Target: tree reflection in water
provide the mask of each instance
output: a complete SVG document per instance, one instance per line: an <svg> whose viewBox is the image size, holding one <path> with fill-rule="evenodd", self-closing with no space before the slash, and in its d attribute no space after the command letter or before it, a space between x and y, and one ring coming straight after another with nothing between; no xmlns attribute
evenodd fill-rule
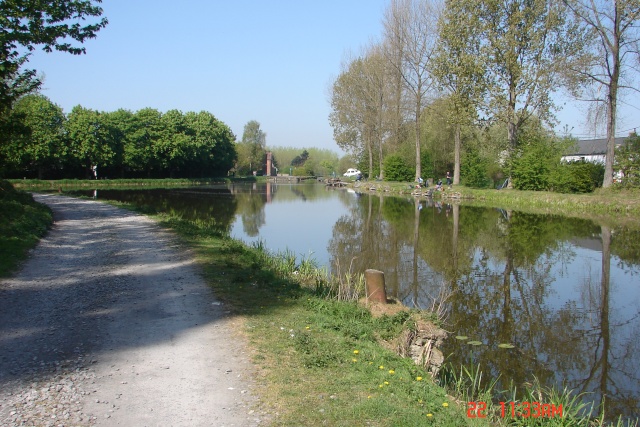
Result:
<svg viewBox="0 0 640 427"><path fill-rule="evenodd" d="M566 385L593 398L596 404L605 403L608 416L639 415L640 380L637 370L640 360L637 341L633 338L640 328L638 264L638 239L633 246L625 233L638 233L619 226L613 236L609 228L596 225L592 221L418 200L372 196L363 198L334 225L333 237L328 246L334 262L354 259L356 271L373 268L386 272L387 286L395 296L410 306L427 307L443 286L451 296L448 301L448 329L483 342L482 346L469 346L462 340L449 339L444 350L453 364L479 364L484 372L501 378L500 387L507 388L512 384L519 387L536 378L544 385L562 388ZM610 275L613 241L620 239L617 264L628 269L627 273L618 272L627 282L624 287L632 293L627 300L622 290L621 307L612 307ZM599 251L601 260L601 281L590 280L580 262L596 267L590 258ZM500 343L514 344L514 349L499 348ZM596 244L595 251L582 247Z"/></svg>

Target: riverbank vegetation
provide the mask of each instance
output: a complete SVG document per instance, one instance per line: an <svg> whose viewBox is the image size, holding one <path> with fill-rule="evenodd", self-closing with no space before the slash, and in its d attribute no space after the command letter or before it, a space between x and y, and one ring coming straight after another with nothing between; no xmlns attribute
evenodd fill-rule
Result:
<svg viewBox="0 0 640 427"><path fill-rule="evenodd" d="M430 193L434 199L491 207L516 210L533 213L549 213L565 216L586 218L602 220L605 224L614 219L623 222L627 219L636 220L640 212L640 191L635 188L625 188L617 186L607 189L599 189L589 194L565 194L546 191L525 191L506 189L501 190L491 189L480 189L463 186L444 186L442 191L436 191L434 186L417 189L415 183L406 182L402 183L398 182L391 183L375 182L356 182L351 184L357 191L372 192L381 192L386 194L409 195L424 197Z"/></svg>
<svg viewBox="0 0 640 427"><path fill-rule="evenodd" d="M11 184L4 180L0 180L0 277L7 277L26 256L29 249L33 248L44 234L52 222L52 214L49 208L35 202L30 194L22 191L16 191Z"/></svg>

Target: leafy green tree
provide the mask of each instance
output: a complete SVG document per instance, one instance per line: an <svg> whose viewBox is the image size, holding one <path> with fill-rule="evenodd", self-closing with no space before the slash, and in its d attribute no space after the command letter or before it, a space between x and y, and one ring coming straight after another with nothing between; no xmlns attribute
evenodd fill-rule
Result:
<svg viewBox="0 0 640 427"><path fill-rule="evenodd" d="M266 133L260 129L260 123L255 120L251 120L245 125L241 142L238 144L237 151L238 155L237 170L242 174L250 174L254 171L258 171L262 170L263 163L266 153Z"/></svg>
<svg viewBox="0 0 640 427"><path fill-rule="evenodd" d="M232 167L237 157L235 149L235 137L229 127L215 118L213 114L203 111L197 113L190 112L185 115L185 123L188 133L191 137L191 143L190 156L187 162L187 168L189 176L208 177L225 176Z"/></svg>
<svg viewBox="0 0 640 427"><path fill-rule="evenodd" d="M462 179L463 184L470 187L483 188L487 187L489 185L488 168L488 162L486 158L481 157L477 150L469 149L464 152L464 160L461 171Z"/></svg>
<svg viewBox="0 0 640 427"><path fill-rule="evenodd" d="M303 166L309 157L309 154L307 150L303 150L303 152L299 155L294 158L291 162L291 166L297 167L299 166Z"/></svg>
<svg viewBox="0 0 640 427"><path fill-rule="evenodd" d="M435 54L438 37L438 24L440 9L435 2L423 0L395 0L390 3L383 19L384 35L389 51L386 56L393 59L389 62L396 70L402 78L404 93L406 97L414 127L415 169L415 180L422 176L421 165L422 124L421 118L426 103L427 95L434 90L435 82L435 76L432 72L430 64L432 58Z"/></svg>
<svg viewBox="0 0 640 427"><path fill-rule="evenodd" d="M11 114L11 120L20 124L23 131L14 133L10 144L5 145L6 151L10 153L8 157L12 159L14 164L24 171L36 171L38 179L42 179L46 171L60 167L64 159L66 152L64 129L65 116L61 108L42 95L33 94L23 97L15 104Z"/></svg>
<svg viewBox="0 0 640 427"><path fill-rule="evenodd" d="M161 121L161 114L158 110L150 108L144 108L134 113L127 124L122 123L128 128L124 163L126 168L135 175L144 173L148 177L159 174L162 167L161 162L156 156L155 147L162 136L162 130L164 125Z"/></svg>
<svg viewBox="0 0 640 427"><path fill-rule="evenodd" d="M124 178L126 176L131 176L133 170L137 170L130 165L130 151L133 145L132 136L137 131L135 114L130 111L125 109L119 109L113 112L103 113L111 127L115 145L120 148L117 153L117 158L115 162L106 172L107 176Z"/></svg>
<svg viewBox="0 0 640 427"><path fill-rule="evenodd" d="M524 142L523 141L513 157L510 170L514 188L521 190L545 191L551 189L553 183L552 178L556 168L560 166L560 159L564 150L564 146L559 144L557 140L551 137L546 137L542 135L533 135Z"/></svg>
<svg viewBox="0 0 640 427"><path fill-rule="evenodd" d="M106 26L108 22L106 18L99 19L103 11L98 5L102 0L56 0L50 1L26 0L1 0L0 5L0 26L1 30L0 45L0 116L6 115L13 102L23 95L34 91L41 85L41 81L37 78L35 70L20 70L27 61L32 51L41 46L45 52L58 51L68 52L75 55L85 53L85 48L73 43L82 43L86 40L95 37L98 31ZM86 24L86 18L96 18L95 22Z"/></svg>
<svg viewBox="0 0 640 427"><path fill-rule="evenodd" d="M382 157L382 147L386 124L385 102L385 61L378 47L372 47L369 52L343 65L343 70L333 84L331 95L331 103L332 111L329 117L336 143L343 149L352 153L364 161L365 156L368 164L367 171L371 172L377 147L378 157Z"/></svg>
<svg viewBox="0 0 640 427"><path fill-rule="evenodd" d="M534 116L545 122L553 121L554 106L551 94L565 83L565 72L573 62L581 61L585 55L584 46L588 39L562 3L543 0L462 0L464 5L456 22L474 32L467 36L478 39L484 72L483 84L486 83L486 100L482 107L489 116L506 124L510 151L517 147L519 129Z"/></svg>
<svg viewBox="0 0 640 427"><path fill-rule="evenodd" d="M186 159L195 154L192 145L192 138L188 135L184 115L179 110L170 110L160 116L160 121L161 135L154 145L154 159L159 162L164 174L168 173L170 177L174 177L176 173L179 173L180 169L184 167Z"/></svg>
<svg viewBox="0 0 640 427"><path fill-rule="evenodd" d="M112 167L122 148L116 145L115 130L104 113L82 107L77 105L72 110L66 123L66 127L70 143L70 152L72 160L85 168L86 176L90 177L95 169L98 168L96 178L100 176L99 167Z"/></svg>
<svg viewBox="0 0 640 427"><path fill-rule="evenodd" d="M623 145L622 145L616 150L615 161L616 168L621 172L620 182L623 187L640 187L640 136L634 134L627 139Z"/></svg>
<svg viewBox="0 0 640 427"><path fill-rule="evenodd" d="M550 187L553 191L563 193L587 193L592 192L597 188L602 186L604 175L604 164L582 161L575 161L573 162L560 164L552 173Z"/></svg>

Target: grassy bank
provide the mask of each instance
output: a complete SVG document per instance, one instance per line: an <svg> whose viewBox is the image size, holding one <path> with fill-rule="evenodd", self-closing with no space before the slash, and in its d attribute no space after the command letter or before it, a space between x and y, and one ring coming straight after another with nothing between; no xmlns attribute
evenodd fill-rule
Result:
<svg viewBox="0 0 640 427"><path fill-rule="evenodd" d="M0 180L0 277L7 277L26 256L29 249L35 246L38 241L44 234L52 222L52 213L47 207L35 202L30 194L21 191L17 191L6 181Z"/></svg>
<svg viewBox="0 0 640 427"><path fill-rule="evenodd" d="M443 192L437 191L433 193L433 198L464 201L465 204L516 210L533 213L548 214L594 219L606 223L614 218L617 222L636 221L640 216L640 189L622 189L618 188L600 189L588 194L565 194L548 192L523 191L508 189L503 190L487 189L475 189L462 186L453 186L449 190L446 186ZM412 183L365 182L352 184L359 191L374 193L423 196L428 189L415 190Z"/></svg>

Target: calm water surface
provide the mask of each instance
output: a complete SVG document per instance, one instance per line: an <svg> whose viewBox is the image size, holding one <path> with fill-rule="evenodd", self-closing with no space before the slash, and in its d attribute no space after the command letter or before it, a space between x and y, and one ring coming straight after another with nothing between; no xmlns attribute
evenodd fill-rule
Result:
<svg viewBox="0 0 640 427"><path fill-rule="evenodd" d="M594 401L600 403L604 396L609 415L640 416L640 223L630 226L603 226L592 221L452 204L444 204L393 197L359 195L343 190L334 190L315 184L240 184L172 190L118 191L98 190L96 196L148 205L157 209L177 212L188 218L212 219L226 228L232 236L248 243L260 242L273 251L291 250L300 258L309 256L333 271L376 269L384 271L388 292L411 307L430 308L435 299L446 294L447 329L453 333L443 350L453 364L480 364L484 372L501 375L502 385L521 385L535 377L545 384L591 393ZM483 345L473 346L466 344L471 340L481 341ZM513 349L499 348L502 343L515 345ZM454 339L456 335L468 336L468 340Z"/></svg>

